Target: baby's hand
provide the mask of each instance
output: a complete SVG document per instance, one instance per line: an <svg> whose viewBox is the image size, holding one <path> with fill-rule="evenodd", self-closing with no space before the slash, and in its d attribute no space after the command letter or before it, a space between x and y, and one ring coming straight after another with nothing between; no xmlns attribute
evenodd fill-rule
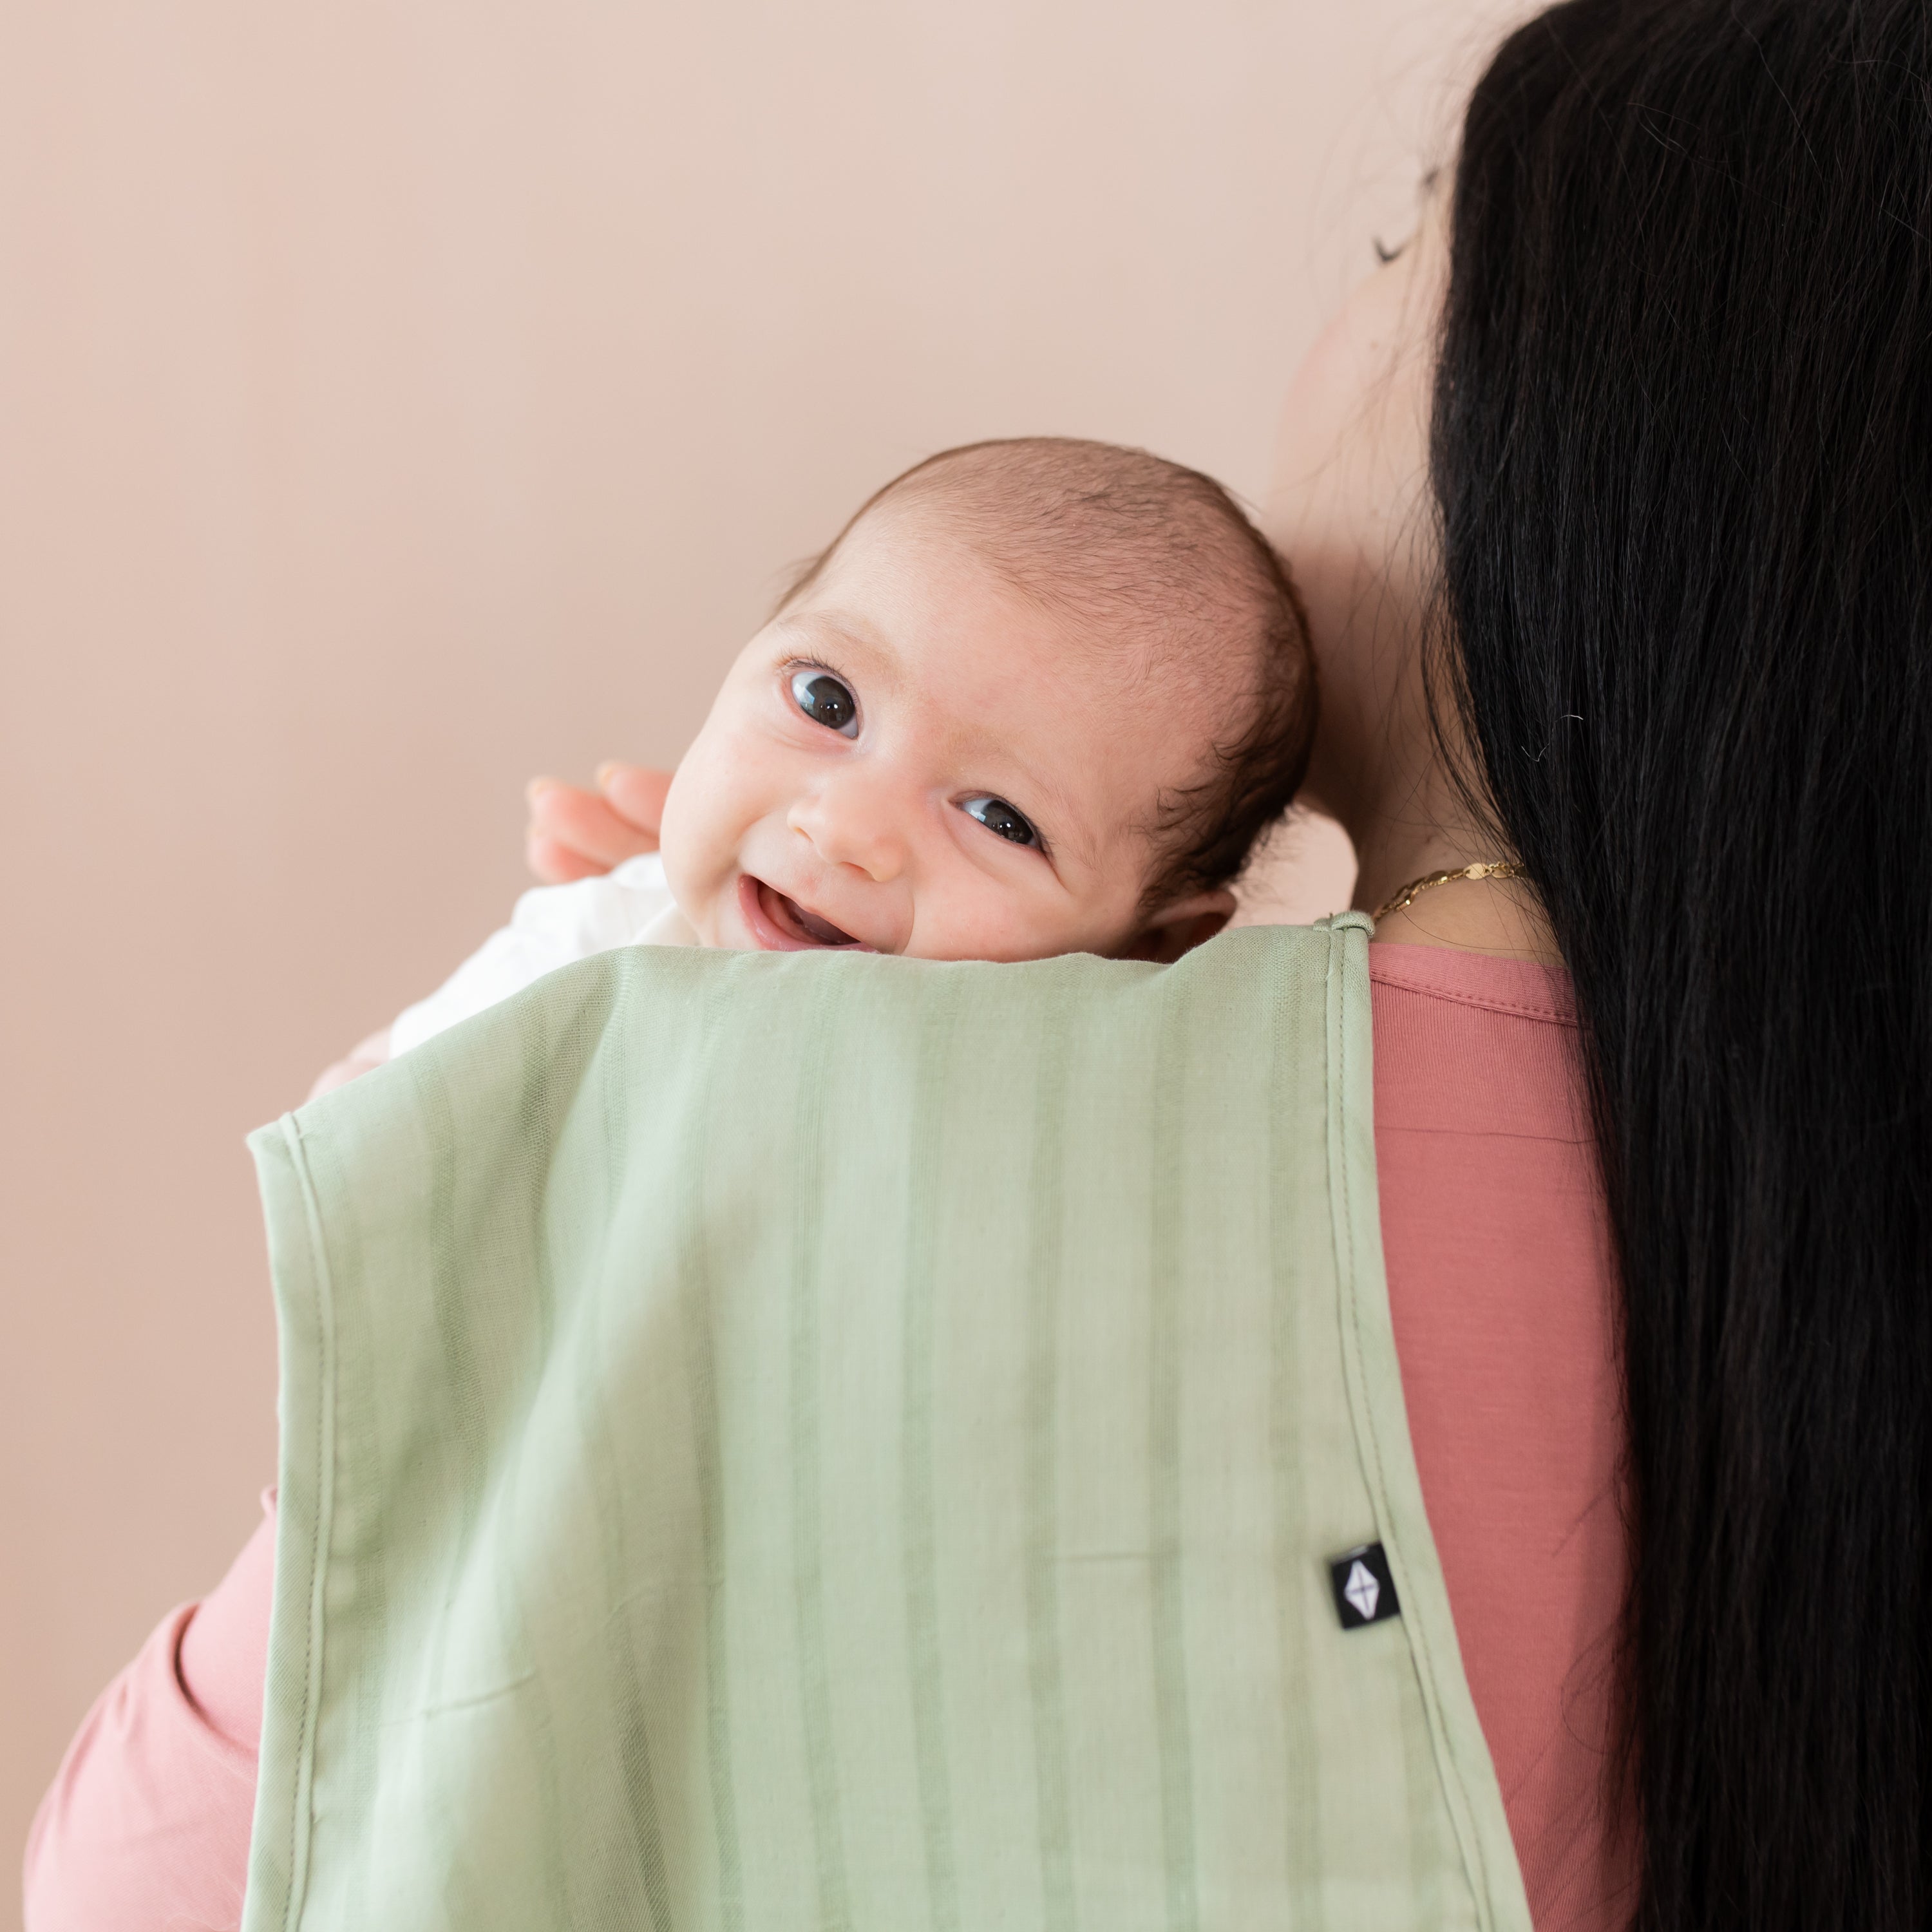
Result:
<svg viewBox="0 0 1932 1932"><path fill-rule="evenodd" d="M610 761L598 768L596 793L547 777L532 780L526 790L530 814L526 832L526 856L532 871L548 884L561 884L606 872L629 858L654 851L671 773Z"/></svg>

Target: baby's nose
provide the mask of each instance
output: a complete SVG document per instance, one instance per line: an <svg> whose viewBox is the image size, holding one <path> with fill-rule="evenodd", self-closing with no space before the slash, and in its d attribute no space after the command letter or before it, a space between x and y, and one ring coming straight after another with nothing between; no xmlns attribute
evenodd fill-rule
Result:
<svg viewBox="0 0 1932 1932"><path fill-rule="evenodd" d="M826 787L794 805L789 818L793 829L809 839L821 858L830 865L854 866L880 884L897 878L905 867L908 848L900 815L881 788L850 779Z"/></svg>

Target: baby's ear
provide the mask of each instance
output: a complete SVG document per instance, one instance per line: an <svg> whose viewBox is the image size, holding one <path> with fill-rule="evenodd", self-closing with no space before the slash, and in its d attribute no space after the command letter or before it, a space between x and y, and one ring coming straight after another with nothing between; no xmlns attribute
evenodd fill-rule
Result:
<svg viewBox="0 0 1932 1932"><path fill-rule="evenodd" d="M1221 888L1195 894L1165 908L1120 950L1117 957L1171 964L1196 946L1214 938L1226 926L1236 909L1236 900L1231 890Z"/></svg>

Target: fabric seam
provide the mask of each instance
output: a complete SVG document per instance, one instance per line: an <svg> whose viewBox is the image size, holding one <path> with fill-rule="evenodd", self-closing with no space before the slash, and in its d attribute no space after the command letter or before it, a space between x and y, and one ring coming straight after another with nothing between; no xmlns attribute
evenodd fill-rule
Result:
<svg viewBox="0 0 1932 1932"><path fill-rule="evenodd" d="M1579 1023L1573 1012L1567 1013L1556 1007L1533 1005L1442 988L1404 977L1394 970L1382 968L1372 962L1370 972L1372 982L1421 997L1576 1030Z"/></svg>
<svg viewBox="0 0 1932 1932"><path fill-rule="evenodd" d="M325 1604L323 1556L333 1504L334 1370L333 1292L319 1206L299 1124L292 1114L282 1124L302 1194L315 1288L315 1344L317 1374L313 1474L316 1484L309 1570L310 1604L302 1670L302 1720L288 1827L288 1896L282 1923L291 1932L298 1924L305 1902L313 1818L314 1767L320 1705L317 1689L322 1660Z"/></svg>

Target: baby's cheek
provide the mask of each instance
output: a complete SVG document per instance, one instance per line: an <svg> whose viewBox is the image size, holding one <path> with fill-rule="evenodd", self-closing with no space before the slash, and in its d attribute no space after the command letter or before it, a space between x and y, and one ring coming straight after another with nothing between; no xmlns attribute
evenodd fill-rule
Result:
<svg viewBox="0 0 1932 1932"><path fill-rule="evenodd" d="M728 735L702 734L678 768L668 795L661 833L661 849L668 883L685 915L708 942L718 943L715 922L722 893L734 888L746 833L764 808L758 762Z"/></svg>
<svg viewBox="0 0 1932 1932"><path fill-rule="evenodd" d="M1013 887L1010 882L976 880L972 886L924 897L916 911L910 954L932 958L1018 962L1054 957L1071 952L1095 950L1091 921L1060 892L1042 890L1037 896Z"/></svg>
<svg viewBox="0 0 1932 1932"><path fill-rule="evenodd" d="M680 766L668 794L660 833L660 850L669 887L686 916L706 938L710 938L709 914L718 891L723 830L716 788L706 782L706 774L689 756Z"/></svg>

